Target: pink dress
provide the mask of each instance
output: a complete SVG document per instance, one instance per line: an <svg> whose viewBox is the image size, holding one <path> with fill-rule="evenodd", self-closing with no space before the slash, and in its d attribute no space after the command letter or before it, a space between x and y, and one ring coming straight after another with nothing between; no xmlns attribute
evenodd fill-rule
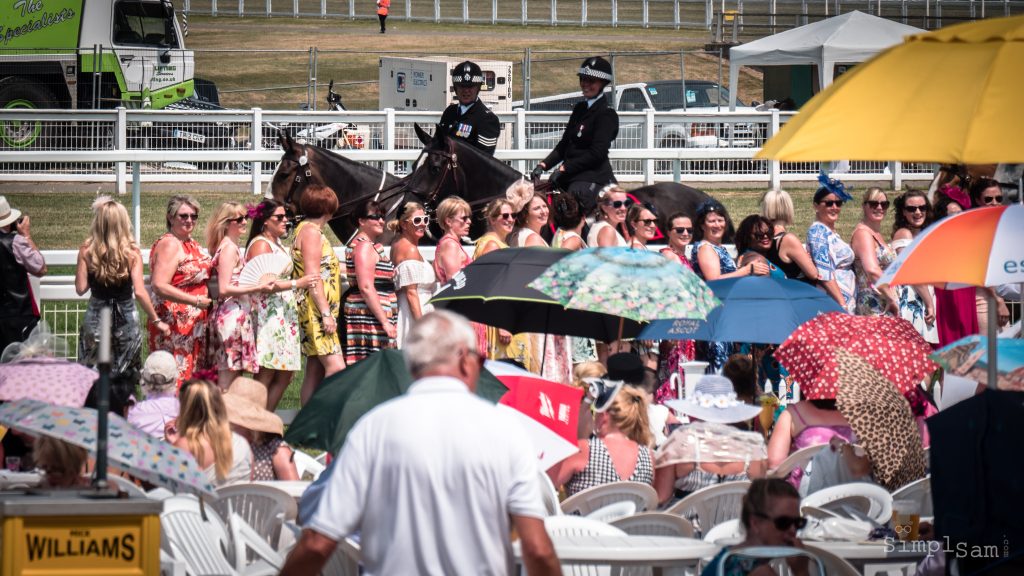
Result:
<svg viewBox="0 0 1024 576"><path fill-rule="evenodd" d="M259 369L257 358L256 340L252 317L250 300L248 295L219 298L212 314L213 350L214 365L219 369L257 373ZM224 239L218 248L213 258L212 274L216 277L219 260L224 251L234 251L239 259L228 282L231 286L238 286L238 277L245 263L244 257L231 239ZM220 383L225 386L230 383Z"/></svg>
<svg viewBox="0 0 1024 576"><path fill-rule="evenodd" d="M848 425L829 426L825 425L808 426L795 404L789 408L805 427L792 439L791 453L804 448L828 444L833 437L838 436L847 442L853 443L855 438L852 428ZM796 468L791 472L789 480L795 487L799 488L803 472L803 468Z"/></svg>
<svg viewBox="0 0 1024 576"><path fill-rule="evenodd" d="M458 248L461 259L460 270L470 263L472 259L463 249L461 242L452 235L446 233L438 242L436 248L438 251L446 242L450 243L454 242ZM437 280L441 285L451 279L447 273L441 265L440 259L435 257L433 261L433 266Z"/></svg>
<svg viewBox="0 0 1024 576"><path fill-rule="evenodd" d="M659 355L658 378L662 383L655 392L655 403L661 404L666 400L676 400L676 393L670 379L673 374L679 374L680 382L685 386L685 375L681 365L686 362L692 361L695 353L693 340L666 340L659 343ZM677 254L669 248L664 248L659 252L675 257L685 267L692 270L692 266L688 259Z"/></svg>
<svg viewBox="0 0 1024 576"><path fill-rule="evenodd" d="M979 333L979 327L976 306L975 288L971 287L950 290L935 287L936 319L938 329L939 347L945 346L963 337Z"/></svg>

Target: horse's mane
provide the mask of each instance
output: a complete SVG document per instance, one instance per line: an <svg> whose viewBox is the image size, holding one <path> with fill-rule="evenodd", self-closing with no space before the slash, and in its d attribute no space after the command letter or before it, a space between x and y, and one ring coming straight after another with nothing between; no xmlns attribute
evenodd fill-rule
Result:
<svg viewBox="0 0 1024 576"><path fill-rule="evenodd" d="M511 180L517 180L523 177L520 172L501 161L475 147L471 144L460 138L452 138L447 135L443 135L447 140L452 141L459 155L469 155L478 160L490 166L495 170L500 172L502 176L506 176Z"/></svg>

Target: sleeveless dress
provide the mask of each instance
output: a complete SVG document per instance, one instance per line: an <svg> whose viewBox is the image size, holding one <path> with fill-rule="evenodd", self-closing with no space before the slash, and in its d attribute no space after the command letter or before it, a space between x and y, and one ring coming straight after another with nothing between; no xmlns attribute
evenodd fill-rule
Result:
<svg viewBox="0 0 1024 576"><path fill-rule="evenodd" d="M526 247L526 243L529 237L533 235L540 236L528 228L521 228L515 231L510 235L508 243L509 247ZM542 239L543 245L547 247L547 243Z"/></svg>
<svg viewBox="0 0 1024 576"><path fill-rule="evenodd" d="M597 361L598 357L595 340L593 339L569 336L569 341L571 361L574 365L580 363L590 361ZM552 239L552 247L557 248L563 248L563 244L568 240L574 238L579 239L581 244L580 249L585 249L589 246L577 232L570 230L566 230L559 228Z"/></svg>
<svg viewBox="0 0 1024 576"><path fill-rule="evenodd" d="M179 369L178 386L192 377L193 371L207 363L207 310L201 309L192 304L184 304L165 300L150 288L150 295L158 318L169 325L171 331L169 336L162 335L153 324L149 324L149 351L163 350L172 354L176 359ZM193 238L181 243L184 256L177 264L171 280L171 285L188 294L190 298L208 295L207 282L210 276L212 261L207 252ZM160 242L180 242L173 234L167 233L156 240L151 249L151 269L156 265L153 257Z"/></svg>
<svg viewBox="0 0 1024 576"><path fill-rule="evenodd" d="M925 305L917 291L910 285L894 286L898 301L900 316L904 319L912 323L917 330L928 343L935 345L939 343L937 319L930 325L925 322ZM911 243L913 239L901 239L893 241L891 245L894 251L902 250ZM931 293L933 304L937 308L935 289L929 284L926 289ZM938 314L936 310L936 318Z"/></svg>
<svg viewBox="0 0 1024 576"><path fill-rule="evenodd" d="M820 222L815 222L808 228L806 247L818 270L820 283L825 283L834 278L845 301L847 313L854 313L855 309L856 276L853 270L855 256L851 247L835 232Z"/></svg>
<svg viewBox="0 0 1024 576"><path fill-rule="evenodd" d="M323 329L320 312L314 299L307 289L297 290L296 303L301 331L301 353L307 356L318 356L342 353L338 331L332 334L326 334ZM338 318L340 310L340 263L325 234L318 229L321 239L319 273L320 277L319 288L323 290L332 316ZM304 269L303 256L297 242L292 248L292 279L299 279L308 273ZM294 232L296 239L306 225L316 228L316 225L304 220L296 228Z"/></svg>
<svg viewBox="0 0 1024 576"><path fill-rule="evenodd" d="M498 328L475 322L471 323L478 335L478 348L485 351L485 357L492 360L505 359L512 359L527 367L530 362L529 354L530 350L529 343L530 336L526 333L514 334L509 344L504 344L500 341ZM473 261L484 255L482 251L484 246L493 241L501 250L509 247L497 233L490 231L480 237L474 242L475 248L473 256Z"/></svg>
<svg viewBox="0 0 1024 576"><path fill-rule="evenodd" d="M784 232L773 237L773 241L768 251L764 254L765 258L784 274L785 278L799 280L814 285L816 282L808 280L800 266L795 262L786 262L781 258L780 249L782 240L788 232Z"/></svg>
<svg viewBox="0 0 1024 576"><path fill-rule="evenodd" d="M262 368L285 371L297 371L301 369L301 350L299 332L299 321L295 292L290 289L269 294L257 293L250 295L256 339L256 348L257 364ZM251 246L260 241L267 243L274 254L287 255L284 246L261 235L253 239ZM283 273L290 277L292 265Z"/></svg>
<svg viewBox="0 0 1024 576"><path fill-rule="evenodd" d="M254 373L258 372L255 332L252 324L250 300L247 294L219 299L212 310L213 365L219 369L243 371ZM222 283L226 281L233 286L238 286L239 275L245 263L244 256L231 239L226 238L222 241L213 258L211 275L217 278L217 267L224 250L234 250L238 257L237 265L232 271L230 279L219 279Z"/></svg>
<svg viewBox="0 0 1024 576"><path fill-rule="evenodd" d="M710 341L695 343L696 358L709 362L709 369L713 372L718 373L724 365L733 347L732 342L721 342ZM691 265L693 270L702 280L706 280L705 274L701 271L698 255L700 249L705 243L713 248L718 258L721 274L735 272L737 268L734 260L723 246L702 240L694 244L691 253Z"/></svg>
<svg viewBox="0 0 1024 576"><path fill-rule="evenodd" d="M472 259L463 250L461 242L452 235L447 233L438 241L436 249L440 249L443 244L453 242L457 245L461 259L460 270L470 263ZM435 257L432 263L437 280L441 285L447 282L451 279L441 265L440 259ZM435 249L435 254L437 253Z"/></svg>
<svg viewBox="0 0 1024 576"><path fill-rule="evenodd" d="M415 284L421 312L425 314L433 310L433 306L427 303L436 290L438 285L433 268L430 264L420 260L408 259L394 267L394 282L397 298L397 331L396 346L401 348L405 336L414 322L407 293L402 289Z"/></svg>
<svg viewBox="0 0 1024 576"><path fill-rule="evenodd" d="M832 438L837 436L848 442L855 442L855 436L851 427L847 425L838 425L834 426L822 425L809 426L795 405L789 408L804 427L797 435L792 438L791 453L807 447L828 444ZM796 468L791 473L788 480L798 489L804 472L802 468Z"/></svg>
<svg viewBox="0 0 1024 576"><path fill-rule="evenodd" d="M633 472L629 477L624 479L619 477L607 448L601 438L595 437L589 441L589 452L587 466L580 472L573 475L565 485L566 495L569 496L595 486L623 481L639 482L652 485L654 478L654 471L651 453L647 446L639 445L637 457Z"/></svg>
<svg viewBox="0 0 1024 576"><path fill-rule="evenodd" d="M346 248L345 273L350 288L346 291L343 301L345 328L345 362L350 365L379 350L395 348L395 340L388 336L384 327L371 311L363 294L359 291L354 260L354 250L357 243L370 241L366 238L357 235ZM377 292L378 300L392 326L397 324L397 299L395 291L395 271L392 263L385 254L382 246L375 243L371 245L378 255L378 260L375 266L373 285Z"/></svg>
<svg viewBox="0 0 1024 576"><path fill-rule="evenodd" d="M664 340L659 343L658 380L661 384L655 392L654 397L655 403L660 404L667 400L677 399L671 380L673 374L678 374L681 386L685 386L685 374L682 368L682 364L693 360L695 352L694 340ZM691 263L685 256L677 254L669 248L663 248L660 252L676 259L680 264L689 269L693 269Z"/></svg>
<svg viewBox="0 0 1024 576"><path fill-rule="evenodd" d="M857 315L870 316L881 316L886 315L886 309L885 300L879 292L873 287L873 282L868 276L862 265L860 259L855 259L854 266L856 281L856 298L855 311ZM875 255L883 272L896 258L896 254L882 239L878 234L868 229L875 242Z"/></svg>
<svg viewBox="0 0 1024 576"><path fill-rule="evenodd" d="M92 273L88 273L87 280L90 291L90 296L79 334L78 353L78 362L90 367L95 367L98 362L98 354L100 335L100 315L102 308L108 306L112 309L111 367L112 373L124 373L131 369L141 370L141 335L132 282L130 275L116 285L102 285Z"/></svg>
<svg viewBox="0 0 1024 576"><path fill-rule="evenodd" d="M273 457L279 447L283 446L290 449L288 444L279 436L274 436L266 443L257 445L251 444L252 458L252 481L276 481L277 479L273 465Z"/></svg>
<svg viewBox="0 0 1024 576"><path fill-rule="evenodd" d="M769 269L768 277L775 279L786 279L787 277L785 273L763 254L755 250L748 250L739 256L741 260L748 254L755 254L763 257Z"/></svg>
<svg viewBox="0 0 1024 576"><path fill-rule="evenodd" d="M598 247L598 237L601 230L606 227L611 227L611 224L603 220L599 220L592 225L587 235L586 242L588 246L594 247ZM628 244L623 236L616 230L614 230L616 235L616 242L615 246L624 247L628 246Z"/></svg>

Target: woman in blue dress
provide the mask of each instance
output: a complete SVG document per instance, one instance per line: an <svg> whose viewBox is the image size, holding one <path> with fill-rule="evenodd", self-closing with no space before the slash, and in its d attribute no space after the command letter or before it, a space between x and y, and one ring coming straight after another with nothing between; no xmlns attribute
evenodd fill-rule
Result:
<svg viewBox="0 0 1024 576"><path fill-rule="evenodd" d="M691 262L695 273L706 281L754 275L762 276L769 274L770 270L764 262L753 262L738 269L735 261L723 245L724 236L729 225L724 208L720 203L714 200L707 200L697 207L694 235L695 242L691 254ZM727 342L696 342L697 357L709 362L713 371L719 371L731 352L732 344Z"/></svg>
<svg viewBox="0 0 1024 576"><path fill-rule="evenodd" d="M856 275L854 269L855 254L852 248L840 236L835 230L835 226L839 219L843 204L852 198L845 192L845 186L837 180L824 178L824 174L819 180L822 184L813 197L815 218L807 233L807 249L811 256L819 273L819 285L849 313L854 313L856 302Z"/></svg>

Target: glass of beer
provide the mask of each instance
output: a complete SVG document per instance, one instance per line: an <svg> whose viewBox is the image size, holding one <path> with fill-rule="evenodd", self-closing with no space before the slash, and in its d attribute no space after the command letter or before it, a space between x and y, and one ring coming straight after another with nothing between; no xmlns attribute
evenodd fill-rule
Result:
<svg viewBox="0 0 1024 576"><path fill-rule="evenodd" d="M902 541L919 540L920 508L918 501L909 500L895 500L893 503L893 512L892 517L893 527L898 539Z"/></svg>

